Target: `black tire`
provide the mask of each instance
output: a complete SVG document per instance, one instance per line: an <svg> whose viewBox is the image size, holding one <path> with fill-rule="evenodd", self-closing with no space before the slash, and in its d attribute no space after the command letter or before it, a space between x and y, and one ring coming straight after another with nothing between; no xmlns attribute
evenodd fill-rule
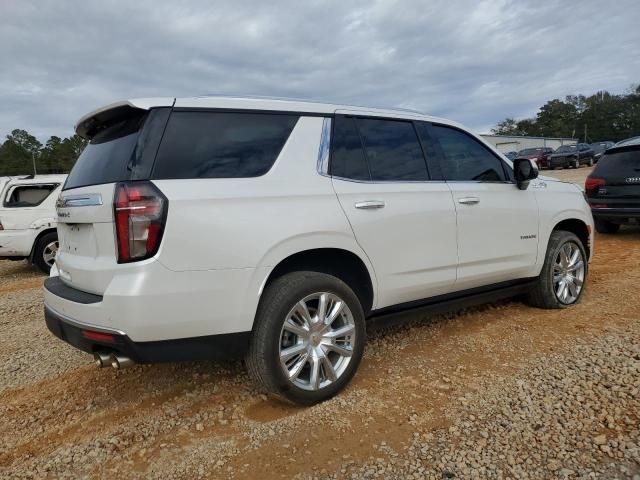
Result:
<svg viewBox="0 0 640 480"><path fill-rule="evenodd" d="M594 165L594 157L589 157L589 159L587 164L590 168L591 167Z"/></svg>
<svg viewBox="0 0 640 480"><path fill-rule="evenodd" d="M549 241L542 270L536 281L534 286L527 295L527 303L532 306L540 308L551 309L558 309L570 307L578 303L581 299L587 281L588 269L587 255L583 245L579 238L573 233L560 230L552 232ZM554 262L561 248L568 242L573 243L578 246L581 252L584 263L584 280L583 285L575 301L570 304L563 303L557 297L554 290L553 279L553 268Z"/></svg>
<svg viewBox="0 0 640 480"><path fill-rule="evenodd" d="M45 254L50 253L49 249L51 244L56 244L57 249L58 237L57 232L49 232L40 237L36 244L33 255L33 262L43 273L49 274L52 265L48 263L45 258Z"/></svg>
<svg viewBox="0 0 640 480"><path fill-rule="evenodd" d="M244 359L249 374L260 387L269 392L293 403L303 405L312 405L326 400L334 396L347 385L357 370L363 354L366 341L365 319L363 309L358 298L350 287L341 280L333 276L317 272L301 271L287 274L275 280L265 289L258 307L248 353ZM282 368L279 358L283 324L289 313L298 302L308 296L321 292L328 292L336 295L345 302L352 314L355 330L355 341L349 363L343 373L332 383L317 390L306 390L289 381Z"/></svg>
<svg viewBox="0 0 640 480"><path fill-rule="evenodd" d="M605 234L613 234L618 232L620 228L620 224L614 223L610 221L602 219L594 219L595 228L598 233Z"/></svg>
<svg viewBox="0 0 640 480"><path fill-rule="evenodd" d="M571 166L572 168L577 169L579 168L580 164L578 159L574 159Z"/></svg>

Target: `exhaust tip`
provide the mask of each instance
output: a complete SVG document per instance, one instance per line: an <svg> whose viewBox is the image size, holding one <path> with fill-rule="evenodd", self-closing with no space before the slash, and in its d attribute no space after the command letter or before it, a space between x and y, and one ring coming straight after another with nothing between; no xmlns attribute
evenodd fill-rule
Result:
<svg viewBox="0 0 640 480"><path fill-rule="evenodd" d="M111 354L106 352L96 352L94 355L94 360L95 364L98 368L102 368L107 367L111 364Z"/></svg>
<svg viewBox="0 0 640 480"><path fill-rule="evenodd" d="M115 369L121 369L129 367L135 364L130 358L120 354L113 354L110 358L110 362L111 366Z"/></svg>

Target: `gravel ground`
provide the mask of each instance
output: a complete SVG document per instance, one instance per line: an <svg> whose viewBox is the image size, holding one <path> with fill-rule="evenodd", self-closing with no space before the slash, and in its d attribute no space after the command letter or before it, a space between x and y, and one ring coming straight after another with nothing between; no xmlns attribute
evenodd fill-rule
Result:
<svg viewBox="0 0 640 480"><path fill-rule="evenodd" d="M239 363L221 364L208 362L139 366L119 372L92 367L91 358L61 342L47 332L42 317L41 275L23 263L0 261L0 437L0 478L249 478L603 478L640 478L640 307L637 303L640 278L640 228L625 228L618 235L597 236L596 252L582 304L564 311L535 310L517 301L498 303L446 316L416 319L409 325L371 334L361 369L345 392L328 402L309 408L293 407L256 392Z"/></svg>

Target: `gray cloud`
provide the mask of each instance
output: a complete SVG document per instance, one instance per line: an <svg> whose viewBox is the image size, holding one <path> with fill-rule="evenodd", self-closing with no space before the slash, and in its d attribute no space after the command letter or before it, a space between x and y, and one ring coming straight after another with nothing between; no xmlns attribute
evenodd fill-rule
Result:
<svg viewBox="0 0 640 480"><path fill-rule="evenodd" d="M403 2L382 1L230 2L193 1L189 2L127 1L75 2L4 0L0 20L0 106L0 137L14 128L26 128L43 139L51 135L69 135L76 120L87 111L118 99L145 96L186 96L210 93L290 96L368 105L408 107L459 121L482 132L507 116L530 117L545 100L575 93L592 93L604 88L617 93L640 81L640 31L637 27L640 5L636 0L617 0L614 10L597 1L510 1L506 0Z"/></svg>

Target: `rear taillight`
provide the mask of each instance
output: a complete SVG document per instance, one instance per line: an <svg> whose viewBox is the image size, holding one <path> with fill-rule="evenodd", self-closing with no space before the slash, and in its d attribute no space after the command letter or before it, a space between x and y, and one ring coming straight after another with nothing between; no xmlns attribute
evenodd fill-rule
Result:
<svg viewBox="0 0 640 480"><path fill-rule="evenodd" d="M605 179L592 177L588 176L585 182L585 191L588 195L591 194L596 194L599 188L606 185Z"/></svg>
<svg viewBox="0 0 640 480"><path fill-rule="evenodd" d="M116 234L118 253L118 263L123 263L141 260L151 257L157 252L161 241L168 205L167 198L151 183L145 182L143 183L120 183L116 185L114 207Z"/></svg>

